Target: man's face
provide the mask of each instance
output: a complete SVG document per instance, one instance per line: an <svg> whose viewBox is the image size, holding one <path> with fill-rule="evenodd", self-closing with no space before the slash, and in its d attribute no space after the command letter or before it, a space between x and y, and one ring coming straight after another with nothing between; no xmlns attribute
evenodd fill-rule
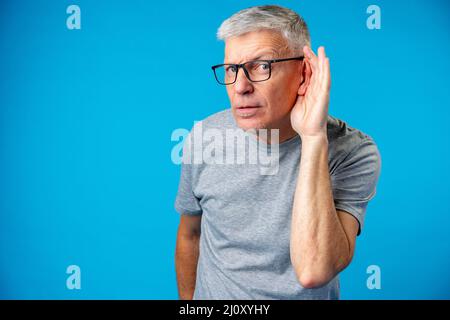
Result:
<svg viewBox="0 0 450 320"><path fill-rule="evenodd" d="M273 63L271 76L269 80L261 82L252 82L247 79L242 69L239 70L236 82L227 86L227 91L230 101L233 114L238 126L244 130L266 128L272 129L276 128L281 130L290 128L290 112L297 98L297 94L302 78L302 61L290 61ZM260 59L265 60L298 56L289 51L287 42L282 35L274 31L262 30L227 39L225 46L225 63L243 63L248 61Z"/></svg>

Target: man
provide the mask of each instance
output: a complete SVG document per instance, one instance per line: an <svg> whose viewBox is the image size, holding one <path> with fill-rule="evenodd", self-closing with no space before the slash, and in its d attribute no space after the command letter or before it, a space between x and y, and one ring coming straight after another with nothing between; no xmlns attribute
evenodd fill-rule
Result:
<svg viewBox="0 0 450 320"><path fill-rule="evenodd" d="M328 114L330 79L329 61L323 47L319 47L317 55L311 50L308 28L302 18L291 10L276 6L260 6L242 10L223 22L218 31L218 38L225 41L225 63L213 67L217 81L226 86L231 108L215 114L200 122L204 129L222 130L237 128L248 131L258 129L279 130L278 152L279 168L274 175L263 175L251 164L224 164L220 165L184 163L175 207L181 214L176 250L176 267L179 295L183 299L339 299L338 275L352 260L356 238L362 228L367 205L374 196L380 170L380 155L371 137ZM266 139L267 146L277 142Z"/></svg>

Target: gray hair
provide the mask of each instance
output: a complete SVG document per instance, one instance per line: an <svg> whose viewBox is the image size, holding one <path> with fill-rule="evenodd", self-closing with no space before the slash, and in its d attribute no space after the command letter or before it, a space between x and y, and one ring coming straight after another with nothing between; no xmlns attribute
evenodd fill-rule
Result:
<svg viewBox="0 0 450 320"><path fill-rule="evenodd" d="M271 30L279 32L287 41L290 49L294 51L301 51L305 45L310 46L310 36L308 28L302 17L292 10L280 6L270 5L256 6L241 10L224 21L219 28L217 34L217 38L224 41L228 38L235 36L239 36L249 32L263 30Z"/></svg>

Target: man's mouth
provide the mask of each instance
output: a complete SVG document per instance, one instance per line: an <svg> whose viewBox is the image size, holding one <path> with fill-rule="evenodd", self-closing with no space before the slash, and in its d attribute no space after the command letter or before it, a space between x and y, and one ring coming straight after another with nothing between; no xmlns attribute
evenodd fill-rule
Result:
<svg viewBox="0 0 450 320"><path fill-rule="evenodd" d="M245 106L239 106L235 108L236 112L237 115L243 117L251 117L255 115L260 107L261 106L257 106L247 105Z"/></svg>

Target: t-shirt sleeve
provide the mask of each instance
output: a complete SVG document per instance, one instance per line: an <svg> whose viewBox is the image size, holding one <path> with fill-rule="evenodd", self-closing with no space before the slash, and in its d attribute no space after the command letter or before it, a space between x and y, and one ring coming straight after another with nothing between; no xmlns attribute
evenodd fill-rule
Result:
<svg viewBox="0 0 450 320"><path fill-rule="evenodd" d="M355 147L350 151L331 176L335 208L349 213L357 219L359 223L359 227L358 236L363 228L366 209L369 201L375 196L377 184L381 167L381 159L379 151L375 143L370 137L366 137Z"/></svg>
<svg viewBox="0 0 450 320"><path fill-rule="evenodd" d="M189 134L185 140L183 147L183 160L181 166L181 173L179 183L178 190L175 202L175 208L177 212L181 214L194 215L198 215L202 214L202 210L199 199L195 196L194 191L194 170L196 165L190 161L191 157L191 152L190 148L191 144L191 134Z"/></svg>

